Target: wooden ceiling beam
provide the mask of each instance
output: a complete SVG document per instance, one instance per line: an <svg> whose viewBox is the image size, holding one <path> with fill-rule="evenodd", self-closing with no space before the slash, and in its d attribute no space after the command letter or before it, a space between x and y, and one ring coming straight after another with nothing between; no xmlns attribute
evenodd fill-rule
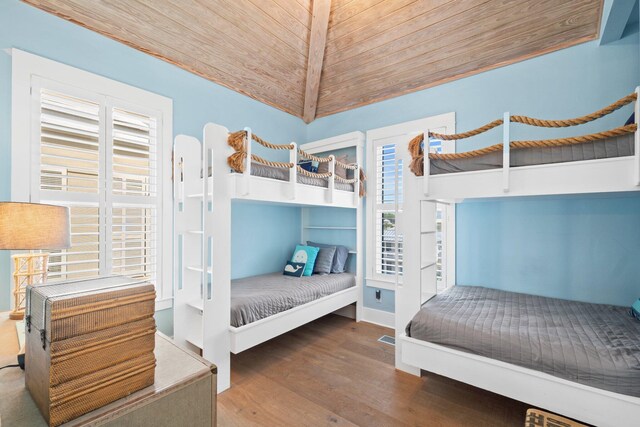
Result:
<svg viewBox="0 0 640 427"><path fill-rule="evenodd" d="M307 123L311 122L315 117L319 93L320 81L323 64L325 47L328 29L328 25L331 6L331 0L313 0L313 7L309 47L305 93L303 115L303 120Z"/></svg>

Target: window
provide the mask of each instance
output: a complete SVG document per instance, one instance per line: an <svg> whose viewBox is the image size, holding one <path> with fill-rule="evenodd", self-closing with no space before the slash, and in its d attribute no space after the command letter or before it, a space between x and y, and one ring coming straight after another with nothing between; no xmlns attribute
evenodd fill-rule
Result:
<svg viewBox="0 0 640 427"><path fill-rule="evenodd" d="M402 283L403 269L403 255L404 245L403 236L396 227L396 212L401 215L403 208L403 158L407 158L401 150L406 150L411 136L424 129L431 129L435 132L446 132L449 128L454 129L454 114L444 115L378 129L367 132L367 154L368 176L374 178L368 181L375 185L375 197L372 198L374 189L369 187L368 192L371 196L367 197L367 231L367 280L367 285L387 289L394 289L396 280ZM446 227L452 215L451 208L445 205L438 205L436 242L437 246L437 276L439 286L444 287L447 280L447 271L450 271L446 255L451 253L445 242L453 231L453 227ZM430 139L430 148L431 152L455 152L453 142Z"/></svg>
<svg viewBox="0 0 640 427"><path fill-rule="evenodd" d="M398 205L398 210L402 210L402 160L397 159L396 152L396 144L389 143L385 144L379 144L376 148L375 176L376 194L375 221L375 274L380 275L393 275L397 272L402 275L402 236L396 231L396 201Z"/></svg>
<svg viewBox="0 0 640 427"><path fill-rule="evenodd" d="M16 146L16 134L13 147L19 152L12 155L12 191L14 199L68 206L70 210L71 232L71 248L50 253L48 282L89 278L117 274L150 281L156 285L160 308L171 305L171 247L161 242L170 242L171 222L170 164L162 165L170 161L171 133L171 100L13 49L17 116L17 121L28 121L27 132L22 138L31 142L30 147ZM29 92L27 100L20 98L22 88L27 83Z"/></svg>

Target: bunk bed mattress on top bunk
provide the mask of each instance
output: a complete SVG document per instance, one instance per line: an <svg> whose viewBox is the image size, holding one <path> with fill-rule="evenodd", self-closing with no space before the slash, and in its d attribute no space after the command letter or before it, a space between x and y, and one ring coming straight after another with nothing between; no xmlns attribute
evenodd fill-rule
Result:
<svg viewBox="0 0 640 427"><path fill-rule="evenodd" d="M555 147L541 147L517 149L512 149L510 153L510 166L514 167L577 161L629 156L634 155L634 134L627 134L621 136L601 139L591 142ZM497 151L490 153L469 158L451 159L430 159L430 175L472 171L502 168L503 162L503 151Z"/></svg>
<svg viewBox="0 0 640 427"><path fill-rule="evenodd" d="M261 177L285 181L289 181L289 169L278 168L261 164L260 163L252 162L251 169L251 175ZM328 179L325 178L311 177L298 173L297 178L297 182L303 184L327 188L328 186ZM354 184L348 183L335 182L335 189L352 192L354 191Z"/></svg>
<svg viewBox="0 0 640 427"><path fill-rule="evenodd" d="M470 286L455 286L429 300L408 325L406 329L407 335L413 338L532 369L571 381L627 395L640 397L640 322L631 316L628 308L601 304L594 304L543 297Z"/></svg>
<svg viewBox="0 0 640 427"><path fill-rule="evenodd" d="M348 273L343 273L297 277L285 276L281 273L268 274L233 280L231 284L231 326L240 327L256 321L355 286L355 275Z"/></svg>

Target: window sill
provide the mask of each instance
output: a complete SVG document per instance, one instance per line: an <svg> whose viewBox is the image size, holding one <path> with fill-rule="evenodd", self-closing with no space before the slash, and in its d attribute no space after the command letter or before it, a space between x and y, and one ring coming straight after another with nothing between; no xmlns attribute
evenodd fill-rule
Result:
<svg viewBox="0 0 640 427"><path fill-rule="evenodd" d="M387 280L376 278L365 278L365 285L368 287L383 289L395 291L396 289L396 283L395 279L391 280ZM402 278L399 278L398 284L402 285Z"/></svg>

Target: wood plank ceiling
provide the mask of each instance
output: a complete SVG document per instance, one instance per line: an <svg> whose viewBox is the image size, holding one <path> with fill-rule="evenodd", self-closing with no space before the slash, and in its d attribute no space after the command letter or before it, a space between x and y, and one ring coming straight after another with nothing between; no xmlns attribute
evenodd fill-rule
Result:
<svg viewBox="0 0 640 427"><path fill-rule="evenodd" d="M247 0L23 0L29 4L100 33L179 66L189 71L308 121L439 84L598 38L603 0Z"/></svg>

